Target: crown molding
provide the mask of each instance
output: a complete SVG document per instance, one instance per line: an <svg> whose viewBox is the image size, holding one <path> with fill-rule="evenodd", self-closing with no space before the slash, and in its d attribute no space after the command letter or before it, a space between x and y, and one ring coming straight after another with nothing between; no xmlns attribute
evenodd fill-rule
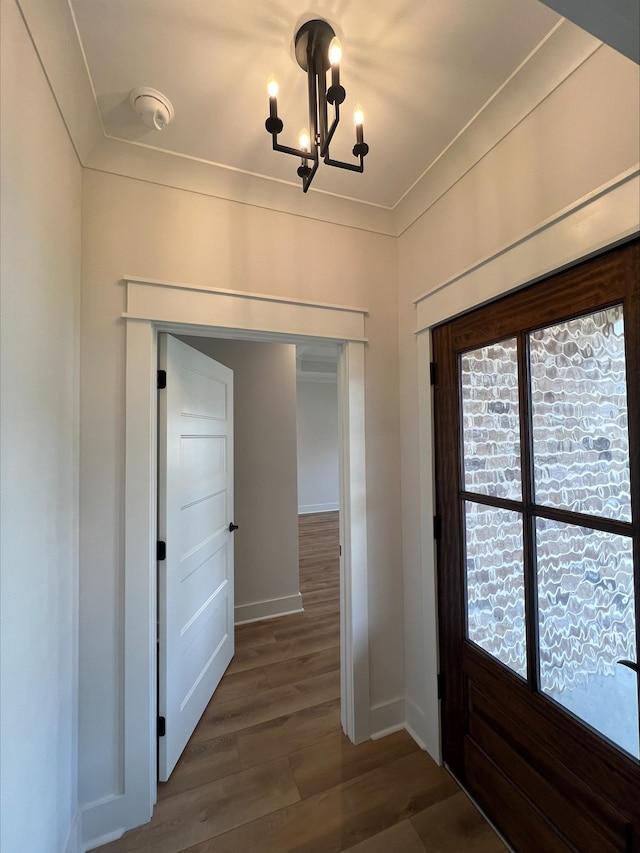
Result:
<svg viewBox="0 0 640 853"><path fill-rule="evenodd" d="M432 206L557 88L601 46L601 42L566 20L561 20L521 64L413 186L394 207L396 235L400 236L424 213Z"/></svg>
<svg viewBox="0 0 640 853"><path fill-rule="evenodd" d="M167 152L145 145L105 137L91 153L84 165L89 169L135 179L305 218L323 221L389 236L395 236L393 214L390 209L326 193L311 191L304 195L299 186L227 168L198 159Z"/></svg>
<svg viewBox="0 0 640 853"><path fill-rule="evenodd" d="M73 15L68 0L15 0L24 21L44 73L80 162L84 166L91 151L104 137L104 130Z"/></svg>

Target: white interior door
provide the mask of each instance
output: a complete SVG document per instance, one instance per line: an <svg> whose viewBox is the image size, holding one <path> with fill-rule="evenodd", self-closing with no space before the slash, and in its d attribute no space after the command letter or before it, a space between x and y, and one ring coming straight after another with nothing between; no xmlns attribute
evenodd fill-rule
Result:
<svg viewBox="0 0 640 853"><path fill-rule="evenodd" d="M160 336L160 368L166 371L166 389L159 392L159 539L166 543L166 558L158 562L159 640L159 716L164 719L164 735L159 737L159 779L166 782L234 654L234 606L233 535L229 529L233 516L233 371L168 335Z"/></svg>

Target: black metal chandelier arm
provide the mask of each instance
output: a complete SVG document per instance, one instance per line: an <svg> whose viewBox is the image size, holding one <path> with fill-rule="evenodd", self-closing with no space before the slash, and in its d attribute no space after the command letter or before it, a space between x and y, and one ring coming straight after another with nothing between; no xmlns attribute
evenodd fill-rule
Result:
<svg viewBox="0 0 640 853"><path fill-rule="evenodd" d="M314 150L310 151L301 149L297 149L292 147L283 145L277 142L277 136L273 134L273 150L299 157L305 160L309 160L318 161L317 151Z"/></svg>
<svg viewBox="0 0 640 853"><path fill-rule="evenodd" d="M364 172L364 158L361 153L359 160L359 164L348 163L341 161L331 159L328 155L324 157L323 162L328 165L351 171L362 173Z"/></svg>
<svg viewBox="0 0 640 853"><path fill-rule="evenodd" d="M312 182L319 165L319 159L316 159L313 168L306 173L302 175L303 183L303 193L307 192ZM299 169L297 174L301 175L300 174L301 169Z"/></svg>
<svg viewBox="0 0 640 853"><path fill-rule="evenodd" d="M340 120L339 107L336 103L334 107L334 119L328 131L325 130L325 138L320 140L320 155L323 159L329 156L329 147L336 129Z"/></svg>

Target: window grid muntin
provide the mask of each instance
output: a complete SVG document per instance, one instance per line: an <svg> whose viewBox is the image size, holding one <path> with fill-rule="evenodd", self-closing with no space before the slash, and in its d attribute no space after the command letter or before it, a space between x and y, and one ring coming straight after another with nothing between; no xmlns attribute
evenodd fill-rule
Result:
<svg viewBox="0 0 640 853"><path fill-rule="evenodd" d="M525 583L525 613L527 637L527 684L530 691L556 703L540 689L539 617L537 597L537 570L535 524L537 518L550 519L631 537L634 544L634 565L637 565L640 548L640 536L634 533L633 514L630 522L536 504L534 499L533 441L531 364L529 347L530 335L537 331L595 313L617 305L624 307L624 301L617 300L610 305L583 311L578 314L506 335L489 343L474 346L459 352L457 358L457 378L460 433L459 440L458 496L461 520L465 518L464 503L470 501L493 507L513 510L522 514L524 543L523 568ZM465 489L463 418L461 382L462 373L461 366L463 356L484 346L494 345L515 337L517 341L519 406L521 433L520 441L522 501L470 492ZM519 678L518 674L481 646L473 642L469 636L466 567L464 573L464 633L466 640L504 669ZM466 547L465 528L463 523L462 533L463 557L466 562ZM628 403L629 374L627 370L626 387ZM629 452L631 452L631 438L629 434ZM636 626L640 629L636 612ZM625 335L625 361L627 356ZM632 509L634 496L632 487Z"/></svg>

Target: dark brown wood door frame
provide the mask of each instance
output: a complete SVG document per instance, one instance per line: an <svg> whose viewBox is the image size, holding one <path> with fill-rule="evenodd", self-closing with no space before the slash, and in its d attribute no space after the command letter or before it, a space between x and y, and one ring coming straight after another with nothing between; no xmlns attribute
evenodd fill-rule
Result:
<svg viewBox="0 0 640 853"><path fill-rule="evenodd" d="M476 797L518 850L572 851L640 850L640 765L540 693L537 651L537 610L533 524L536 516L629 535L633 537L636 604L636 641L640 646L640 464L640 307L639 303L640 241L634 241L440 326L433 330L433 350L438 372L434 398L435 425L436 512L441 517L442 533L438 545L438 581L441 667L446 686L442 707L444 760ZM624 305L632 513L632 524L534 505L531 484L532 451L529 427L528 332L620 303ZM519 358L523 500L517 505L524 518L524 561L527 626L528 678L525 682L466 639L465 581L462 503L467 494L463 491L458 362L460 353L515 336L519 341ZM515 502L472 494L474 502L514 509Z"/></svg>

